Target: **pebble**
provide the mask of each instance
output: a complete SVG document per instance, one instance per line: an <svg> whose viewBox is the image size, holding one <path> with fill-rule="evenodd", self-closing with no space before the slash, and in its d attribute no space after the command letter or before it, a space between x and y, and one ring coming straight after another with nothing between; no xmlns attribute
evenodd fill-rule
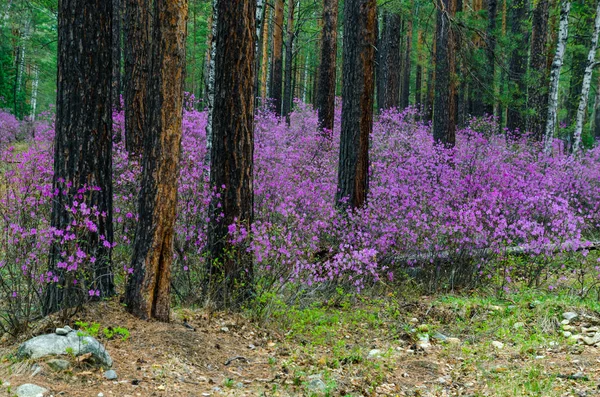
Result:
<svg viewBox="0 0 600 397"><path fill-rule="evenodd" d="M220 331L221 329L221 331L226 333L229 332L229 328L225 326L223 327L221 327Z"/></svg>
<svg viewBox="0 0 600 397"><path fill-rule="evenodd" d="M562 315L565 320L571 321L578 318L578 314L574 312L566 312L562 314Z"/></svg>
<svg viewBox="0 0 600 397"><path fill-rule="evenodd" d="M525 325L525 323L523 322L516 322L513 326L514 329L520 329L524 327Z"/></svg>
<svg viewBox="0 0 600 397"><path fill-rule="evenodd" d="M382 354L382 351L379 349L371 349L368 354L367 359L373 360L374 359L380 358Z"/></svg>
<svg viewBox="0 0 600 397"><path fill-rule="evenodd" d="M114 380L118 379L118 374L113 370L109 370L105 372L104 373L104 378L106 378L108 380Z"/></svg>
<svg viewBox="0 0 600 397"><path fill-rule="evenodd" d="M563 336L566 338L568 338L572 336L572 333L569 331L563 331Z"/></svg>
<svg viewBox="0 0 600 397"><path fill-rule="evenodd" d="M56 328L55 333L58 335L65 336L70 332L67 329L63 328Z"/></svg>
<svg viewBox="0 0 600 397"><path fill-rule="evenodd" d="M491 343L493 347L495 347L497 349L503 349L504 345L505 344L499 341L492 341Z"/></svg>

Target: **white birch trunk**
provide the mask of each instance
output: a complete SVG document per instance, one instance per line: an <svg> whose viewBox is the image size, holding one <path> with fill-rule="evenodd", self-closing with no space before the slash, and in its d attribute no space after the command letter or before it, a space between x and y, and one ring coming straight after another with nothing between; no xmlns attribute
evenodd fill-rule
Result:
<svg viewBox="0 0 600 397"><path fill-rule="evenodd" d="M213 136L212 119L214 103L215 70L216 44L217 37L218 3L219 0L212 0L213 13L212 28L211 56L210 58L208 76L208 104L207 108L208 112L208 116L206 130L206 149L205 164L208 168L208 176L210 179L210 172L211 156Z"/></svg>
<svg viewBox="0 0 600 397"><path fill-rule="evenodd" d="M34 73L34 78L32 84L31 108L30 120L34 123L36 118L38 90L39 84L39 69L37 65L33 65Z"/></svg>
<svg viewBox="0 0 600 397"><path fill-rule="evenodd" d="M561 7L558 41L555 56L551 68L549 94L548 113L545 135L544 146L544 152L550 154L552 150L553 140L557 122L558 90L561 69L563 64L568 34L568 22L571 5L570 0L563 0Z"/></svg>
<svg viewBox="0 0 600 397"><path fill-rule="evenodd" d="M304 74L302 92L302 102L306 104L307 96L307 90L308 74L309 58L309 54L306 54L305 58L304 69Z"/></svg>
<svg viewBox="0 0 600 397"><path fill-rule="evenodd" d="M596 64L595 57L596 59L596 52L598 45L598 39L600 31L600 1L598 1L594 28L594 32L592 38L592 43L588 54L587 63L582 84L582 90L576 117L576 125L574 135L573 153L577 153L580 149L581 143L581 138L585 115L587 107L593 71Z"/></svg>

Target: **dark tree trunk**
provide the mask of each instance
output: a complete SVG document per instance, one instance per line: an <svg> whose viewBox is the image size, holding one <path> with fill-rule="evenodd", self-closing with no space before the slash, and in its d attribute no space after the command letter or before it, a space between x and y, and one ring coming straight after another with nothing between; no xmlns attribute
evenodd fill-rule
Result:
<svg viewBox="0 0 600 397"><path fill-rule="evenodd" d="M403 54L404 58L402 64L403 64L402 71L402 87L401 91L400 104L400 108L404 109L410 105L410 87L411 65L411 58L413 26L412 15L409 15L406 20L406 27L405 46ZM413 2L413 7L414 9L414 0Z"/></svg>
<svg viewBox="0 0 600 397"><path fill-rule="evenodd" d="M126 134L125 141L127 151L140 156L143 152L146 128L147 105L150 56L150 0L122 0L126 2L125 9L125 44L124 48L125 70L124 98L125 108L125 128Z"/></svg>
<svg viewBox="0 0 600 397"><path fill-rule="evenodd" d="M495 74L496 52L496 34L498 7L498 0L487 0L488 24L487 26L486 55L487 60L485 74L483 81L487 92L485 96L484 114L494 115L495 91Z"/></svg>
<svg viewBox="0 0 600 397"><path fill-rule="evenodd" d="M507 127L511 133L515 133L519 129L522 134L526 126L525 123L525 109L527 94L526 74L527 70L528 42L528 37L527 20L529 12L529 0L516 0L513 5L511 11L511 40L518 44L512 51L509 68L509 83L511 100L508 107L507 122Z"/></svg>
<svg viewBox="0 0 600 397"><path fill-rule="evenodd" d="M380 110L400 107L400 82L401 68L400 41L401 19L399 15L385 10L383 15L382 48L380 74L381 101Z"/></svg>
<svg viewBox="0 0 600 397"><path fill-rule="evenodd" d="M422 112L422 100L423 78L423 48L424 42L423 35L423 31L419 29L418 34L417 46L418 58L416 70L415 98L415 104Z"/></svg>
<svg viewBox="0 0 600 397"><path fill-rule="evenodd" d="M544 135L548 111L548 90L547 49L548 19L549 13L549 0L538 0L533 12L532 34L531 39L530 72L531 76L529 80L530 91L528 101L528 132L532 133L534 139L538 141L542 140Z"/></svg>
<svg viewBox="0 0 600 397"><path fill-rule="evenodd" d="M112 0L112 49L113 47L112 56L112 84L111 88L112 96L112 105L114 109L121 110L120 91L121 93L121 60L122 56L121 35L121 0Z"/></svg>
<svg viewBox="0 0 600 397"><path fill-rule="evenodd" d="M454 118L454 108L451 108L454 94L451 90L451 53L453 49L451 40L450 11L451 0L439 0L437 7L436 30L435 92L434 107L433 130L434 139L437 144L442 144L448 146L453 146L455 142L455 125L451 125Z"/></svg>
<svg viewBox="0 0 600 397"><path fill-rule="evenodd" d="M290 123L289 114L291 112L293 99L292 87L293 65L293 52L295 35L294 28L294 17L296 0L289 0L288 3L287 37L286 45L284 91L282 116L285 116L287 126Z"/></svg>
<svg viewBox="0 0 600 397"><path fill-rule="evenodd" d="M186 30L188 6L188 0L154 0L153 15L153 34L151 50L152 58L150 78L148 86L148 127L144 147L142 185L139 200L139 219L137 227L131 266L133 272L128 281L125 299L128 311L143 319L153 318L162 321L168 322L170 318L170 295L171 265L173 258L173 241L176 212L178 172L182 130L183 94L185 79Z"/></svg>
<svg viewBox="0 0 600 397"><path fill-rule="evenodd" d="M321 63L319 68L318 83L318 91L316 97L316 106L318 111L319 125L322 130L333 131L334 123L335 92L336 86L337 29L338 7L338 0L324 0L323 9L323 23L321 47Z"/></svg>
<svg viewBox="0 0 600 397"><path fill-rule="evenodd" d="M376 0L346 0L344 7L343 79L342 100L342 119L338 182L338 189L336 195L336 204L341 207L359 208L365 204L368 192L369 155L369 141L373 126L374 84L375 51L376 37L375 31L376 19Z"/></svg>
<svg viewBox="0 0 600 397"><path fill-rule="evenodd" d="M256 2L252 0L219 1L219 17L215 66L215 104L213 114L213 141L211 161L211 186L220 193L220 197L215 197L211 205L210 225L208 238L209 290L218 307L239 307L252 293L253 266L251 254L243 247L233 245L229 241L229 226L235 223L238 229L242 227L249 231L253 220L253 187L254 115L253 86L254 76L255 14Z"/></svg>
<svg viewBox="0 0 600 397"><path fill-rule="evenodd" d="M282 90L283 68L283 59L282 55L283 43L283 30L284 8L284 0L275 0L275 8L273 24L273 38L271 79L270 77L271 87L270 92L273 103L274 110L277 115L282 115Z"/></svg>
<svg viewBox="0 0 600 397"><path fill-rule="evenodd" d="M81 202L83 198L89 207L96 206L98 210L107 216L99 217L97 233L90 232L85 236L79 236L83 250L88 254L86 266L90 267L87 280L78 280L78 284L74 285L75 275L58 264L68 262L63 255L64 247L58 244L52 245L48 269L59 276L59 282L47 285L44 298L44 312L49 313L81 303L88 290L98 290L101 297L114 295L114 287L111 260L111 247L105 247L102 238L111 243L113 239L112 216L112 115L111 91L112 71L112 3L104 0L63 0L59 3L58 16L58 83L54 149L54 168L53 187L57 192L52 205L51 226L64 231L73 222L72 213L64 206L71 206L73 200ZM89 190L83 193L79 190L87 186Z"/></svg>

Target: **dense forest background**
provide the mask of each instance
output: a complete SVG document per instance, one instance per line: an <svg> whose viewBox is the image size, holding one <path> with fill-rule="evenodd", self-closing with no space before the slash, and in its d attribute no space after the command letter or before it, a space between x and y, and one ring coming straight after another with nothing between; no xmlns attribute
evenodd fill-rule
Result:
<svg viewBox="0 0 600 397"><path fill-rule="evenodd" d="M550 71L557 44L559 29L560 3L555 0L456 0L450 3L456 10L451 22L455 42L451 49L456 59L451 79L455 82L458 126L464 125L469 116L496 115L502 128L533 131L532 120L541 111L533 103L539 95L546 96ZM57 0L37 0L23 1L1 0L0 8L0 108L8 109L20 119L31 118L50 109L55 101L57 56ZM416 105L422 107L427 118L432 119L436 57L436 3L428 0L387 0L378 2L377 77L376 105L379 109L393 105L399 108ZM316 101L323 26L323 2L310 0L288 1L269 1L257 48L257 89L261 98L283 98L283 106L296 98L313 105ZM573 132L586 64L594 30L595 5L590 1L579 0L571 2L568 39L559 88L559 136L568 142ZM185 91L194 95L196 108L202 109L207 106L212 16L212 5L210 0L191 0L189 6ZM582 139L584 145L591 146L595 136L600 136L600 120L599 72L594 68ZM337 70L335 84L336 97L341 95L343 18L339 11L337 27ZM120 23L114 24L115 33L121 38L119 72L115 84L124 87L123 27L125 14L121 12ZM385 104L384 87L397 83L398 97ZM282 71L273 75L274 57L281 57ZM339 1L338 9L343 11L343 1ZM113 0L118 10L120 0Z"/></svg>

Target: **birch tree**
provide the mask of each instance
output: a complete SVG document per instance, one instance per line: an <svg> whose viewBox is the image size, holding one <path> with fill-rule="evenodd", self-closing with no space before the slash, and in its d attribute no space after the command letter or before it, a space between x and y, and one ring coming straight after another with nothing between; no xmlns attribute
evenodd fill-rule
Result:
<svg viewBox="0 0 600 397"><path fill-rule="evenodd" d="M559 27L559 32L556 53L551 68L549 93L548 114L545 133L544 148L544 152L548 154L552 151L553 138L557 123L558 89L561 69L564 62L564 58L568 33L569 15L572 3L568 0L563 0L561 8Z"/></svg>
<svg viewBox="0 0 600 397"><path fill-rule="evenodd" d="M594 32L592 38L592 42L589 53L588 52L587 62L582 85L582 90L576 117L576 126L574 132L574 137L573 152L575 153L579 151L581 144L581 138L585 115L586 110L587 108L593 70L597 63L595 59L596 57L596 52L598 45L598 39L600 28L600 1L598 1L594 26Z"/></svg>

